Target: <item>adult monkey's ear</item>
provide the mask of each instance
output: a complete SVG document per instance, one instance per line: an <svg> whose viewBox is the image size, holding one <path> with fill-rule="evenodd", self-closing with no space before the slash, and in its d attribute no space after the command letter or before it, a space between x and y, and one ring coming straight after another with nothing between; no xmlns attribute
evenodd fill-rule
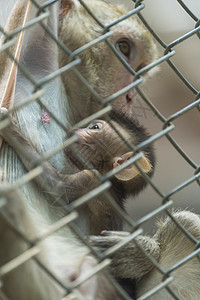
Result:
<svg viewBox="0 0 200 300"><path fill-rule="evenodd" d="M116 174L115 177L116 178L121 181L125 181L123 182L129 181L141 174L137 167L133 164L132 164L121 171ZM126 162L133 156L133 152L128 152L119 157L114 157L113 162L113 168L116 168L120 166ZM137 162L139 166L143 171L144 173L148 173L151 171L152 167L152 166L147 157L144 156L137 161Z"/></svg>

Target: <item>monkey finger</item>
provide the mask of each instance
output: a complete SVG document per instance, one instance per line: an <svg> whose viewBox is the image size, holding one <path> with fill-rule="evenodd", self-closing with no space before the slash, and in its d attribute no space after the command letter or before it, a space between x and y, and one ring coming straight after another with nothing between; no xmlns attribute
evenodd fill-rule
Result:
<svg viewBox="0 0 200 300"><path fill-rule="evenodd" d="M94 236L90 236L89 241L91 245L92 243L92 246L96 247L100 250L102 251L106 250L106 249L111 247L121 241L121 238L117 237L108 237Z"/></svg>
<svg viewBox="0 0 200 300"><path fill-rule="evenodd" d="M101 232L101 236L114 236L123 237L127 237L131 234L129 232L123 231L107 231L105 230Z"/></svg>

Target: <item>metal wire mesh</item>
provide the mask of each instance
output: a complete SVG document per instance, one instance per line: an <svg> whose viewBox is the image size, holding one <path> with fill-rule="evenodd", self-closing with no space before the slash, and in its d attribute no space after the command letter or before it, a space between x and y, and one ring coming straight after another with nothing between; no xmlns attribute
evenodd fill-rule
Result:
<svg viewBox="0 0 200 300"><path fill-rule="evenodd" d="M25 26L19 27L8 35L1 26L0 31L5 37L5 41L0 51L6 53L18 66L19 71L28 79L30 89L28 98L22 103L16 104L8 113L18 112L32 103L38 103L42 109L49 113L57 125L66 133L70 133L74 130L62 123L56 113L49 108L43 98L46 92L46 85L58 78L64 72L72 70L76 75L102 104L102 100L76 68L80 63L79 54L89 47L104 41L121 61L134 77L133 83L109 97L103 100L102 109L75 125L74 128L85 126L94 119L100 118L109 112L111 108L110 103L129 90L135 88L140 98L138 103L145 113L150 110L163 125L152 137L137 146L131 145L132 149L137 153L129 163L137 163L145 146L155 143L165 137L177 152L193 170L193 175L188 175L186 179L166 192L152 179L142 172L154 192L159 198L156 208L141 217L135 220L122 211L107 192L110 186L110 179L113 175L113 171L100 177L100 183L98 187L78 199L67 206L61 202L60 204L65 210L66 216L52 224L43 232L33 239L29 238L18 228L1 214L2 220L17 236L25 241L28 246L27 250L0 267L0 272L3 287L5 276L27 261L32 259L60 286L65 290L66 294L62 299L71 299L73 290L93 274L102 270L119 292L122 299L132 299L112 277L106 269L110 262L109 256L119 250L132 239L141 248L136 239L139 235L144 233L142 226L161 213L167 215L184 233L194 244L194 250L186 257L165 271L155 259L142 249L141 249L163 276L159 285L155 286L152 290L138 299L147 299L165 287L174 299L180 299L169 285L174 280L172 272L193 258L199 256L199 243L173 216L171 209L174 205L173 196L193 184L199 185L200 171L199 161L192 158L185 149L180 146L173 134L176 130L176 121L193 110L198 110L200 103L200 92L187 78L187 74L183 74L176 66L172 58L176 56L176 46L193 37L200 38L200 23L198 17L183 1L177 0L180 6L194 22L194 29L168 43L162 40L156 31L152 29L147 20L143 15L145 8L143 1L135 1L135 8L119 19L106 26L96 18L94 12L88 10L87 6L82 0L78 0L102 28L102 36L72 52L64 46L51 29L46 25L45 20L50 17L49 9L56 1L51 0L39 5L35 0L31 0L37 10L36 17L27 22ZM76 280L66 285L59 280L37 256L40 250L40 242L59 230L68 225L83 243L87 245L99 263L87 277ZM94 250L77 228L71 222L76 219L78 215L77 209L85 203L101 193L105 196L120 216L129 227L131 235L121 243L109 249L103 253ZM71 57L71 63L62 68L54 70L37 79L26 69L26 65L16 60L9 48L14 45L16 35L33 27L39 23L49 37ZM136 14L158 43L162 50L159 59L136 72L127 64L122 61L119 54L107 38L111 35L113 26ZM153 103L141 85L145 73L155 67L163 64L166 62L176 75L193 94L193 101L166 118ZM2 183L0 189L1 202L0 209L4 208L8 198L17 199L27 199L21 188L42 172L41 163L53 157L58 153L76 141L76 135L71 135L63 144L55 144L40 156L40 164L31 171L24 174L10 183ZM2 290L0 299L8 299ZM6 125L6 120L0 123L0 129ZM89 168L86 160L85 165Z"/></svg>

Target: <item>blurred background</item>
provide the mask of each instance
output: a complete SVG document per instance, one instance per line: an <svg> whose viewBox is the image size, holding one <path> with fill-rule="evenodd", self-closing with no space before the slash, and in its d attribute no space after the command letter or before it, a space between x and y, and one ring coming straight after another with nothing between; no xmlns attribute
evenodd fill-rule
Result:
<svg viewBox="0 0 200 300"><path fill-rule="evenodd" d="M159 72L152 78L147 81L142 87L146 94L152 102L166 118L188 105L194 101L195 96L174 72L167 63L161 64ZM155 0L153 1L144 1L145 7L142 14L152 28L160 37L163 41L167 44L187 33L195 28L195 22L184 10L176 0ZM157 163L153 181L164 194L166 194L180 184L194 175L194 170L181 156L173 147L165 137L158 140L155 144ZM174 122L175 128L172 135L194 162L200 165L200 114L199 109L195 108L179 118ZM188 81L193 85L196 90L200 90L200 40L197 35L194 35L173 48L176 52L172 60ZM129 199L128 208L129 214L136 220L150 212L161 204L161 198L150 186L134 199ZM200 214L200 187L196 181L170 197L174 202L174 207L179 208L188 208ZM158 119L147 107L140 98L135 105L135 111L140 123L144 124L153 135L162 129L162 124ZM200 1L194 0L185 0L184 2L196 17L200 18ZM144 224L145 231L151 231L155 219ZM129 0L123 0L129 10L133 7L133 1ZM160 56L164 54L164 49L158 45ZM113 0L112 2L121 4L121 1Z"/></svg>

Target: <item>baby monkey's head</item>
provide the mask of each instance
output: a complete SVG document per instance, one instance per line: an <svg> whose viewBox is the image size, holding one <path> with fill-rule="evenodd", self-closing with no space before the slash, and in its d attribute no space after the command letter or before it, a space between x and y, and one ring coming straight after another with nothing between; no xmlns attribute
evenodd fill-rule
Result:
<svg viewBox="0 0 200 300"><path fill-rule="evenodd" d="M86 128L81 128L74 131L78 136L78 141L70 148L66 148L67 155L72 163L80 170L86 169L90 166L101 174L104 175L111 170L120 171L112 175L111 180L114 185L118 185L121 189L125 189L126 193L136 194L147 184L142 174L142 172L150 176L153 174L155 162L153 147L150 145L140 149L139 145L150 137L149 136L143 126L142 126L132 118L126 116L113 111L110 115L108 120L95 120L89 124ZM137 167L136 163L141 169L140 171Z"/></svg>

